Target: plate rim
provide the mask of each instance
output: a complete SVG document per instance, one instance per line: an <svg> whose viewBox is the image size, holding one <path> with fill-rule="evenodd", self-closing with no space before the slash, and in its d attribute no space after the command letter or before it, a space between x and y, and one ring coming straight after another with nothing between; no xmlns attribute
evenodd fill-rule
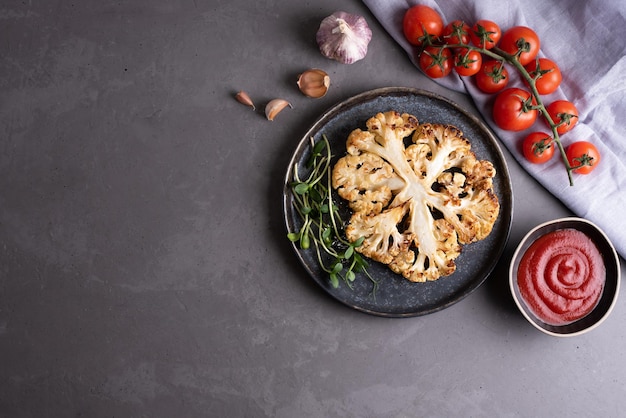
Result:
<svg viewBox="0 0 626 418"><path fill-rule="evenodd" d="M510 211L504 215L509 219L501 219L505 228L503 242L493 260L481 278L451 300L429 309L399 313L373 310L356 304L350 303L331 291L328 287L323 285L301 254L301 250L294 241L290 243L300 263L313 281L335 300L348 307L367 314L391 318L402 318L428 315L442 310L460 302L480 287L492 273L502 256L510 237L514 207L512 183L509 168L499 140L485 122L477 116L469 112L452 100L437 93L422 89L411 87L394 86L371 89L349 97L336 103L325 110L306 131L300 138L291 154L283 182L283 221L287 233L291 232L289 221L291 201L288 196L292 193L290 186L294 165L298 163L306 148L303 144L316 132L321 132L322 127L340 113L355 106L379 99L384 96L420 96L444 102L469 119L489 138L493 151L497 156L505 170L497 172L508 193L500 193L506 198Z"/></svg>

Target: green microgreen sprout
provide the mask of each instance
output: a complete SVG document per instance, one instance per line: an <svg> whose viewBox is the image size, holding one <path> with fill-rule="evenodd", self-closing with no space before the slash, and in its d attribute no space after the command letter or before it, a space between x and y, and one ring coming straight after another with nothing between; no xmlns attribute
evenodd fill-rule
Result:
<svg viewBox="0 0 626 418"><path fill-rule="evenodd" d="M293 204L295 209L302 221L302 225L298 231L288 233L287 237L291 241L298 244L301 249L306 250L311 248L315 251L318 263L322 270L328 273L331 285L337 289L341 280L349 287L353 289L353 283L357 277L356 273L362 273L371 280L374 286L372 293L375 298L378 282L367 272L368 262L355 250L364 243L364 236L353 242L348 241L343 230L344 223L339 212L339 208L333 198L332 192L331 163L333 157L329 141L325 134L317 143L311 137L311 153L305 165L309 175L303 176L297 163L293 168L293 179L290 185L293 192Z"/></svg>

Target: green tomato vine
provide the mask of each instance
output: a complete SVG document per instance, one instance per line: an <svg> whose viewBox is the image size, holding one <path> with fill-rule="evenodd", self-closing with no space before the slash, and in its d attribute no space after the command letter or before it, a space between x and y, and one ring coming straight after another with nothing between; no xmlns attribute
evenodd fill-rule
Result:
<svg viewBox="0 0 626 418"><path fill-rule="evenodd" d="M519 61L519 58L522 53L528 50L528 44L523 42L518 42L518 50L515 54L511 54L504 51L496 46L490 49L475 46L468 43L448 44L429 44L430 40L424 46L435 46L441 48L450 48L453 50L457 48L463 48L476 51L484 55L500 62L512 65L526 82L534 99L535 103L528 103L524 105L526 110L538 110L546 120L551 129L553 142L556 144L566 169L570 186L574 185L572 172L581 166L572 167L569 162L563 145L557 130L560 124L555 123L545 106L537 89L536 84L537 79L542 75L540 72L533 77ZM452 34L458 37L457 39L462 39L462 28L458 26ZM485 41L489 39L490 32L485 32L480 35ZM567 122L561 121L562 124Z"/></svg>

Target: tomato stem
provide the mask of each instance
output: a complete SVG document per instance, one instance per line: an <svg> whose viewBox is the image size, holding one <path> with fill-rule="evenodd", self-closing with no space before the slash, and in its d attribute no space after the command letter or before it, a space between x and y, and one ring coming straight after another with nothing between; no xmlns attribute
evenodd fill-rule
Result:
<svg viewBox="0 0 626 418"><path fill-rule="evenodd" d="M574 171L580 168L587 166L593 166L594 162L594 158L592 157L588 154L584 154L577 158L574 158L574 161L579 164L575 166L570 166L569 170Z"/></svg>
<svg viewBox="0 0 626 418"><path fill-rule="evenodd" d="M532 148L532 152L537 156L541 156L547 150L552 147L552 138L550 138L546 137L539 142L535 143Z"/></svg>

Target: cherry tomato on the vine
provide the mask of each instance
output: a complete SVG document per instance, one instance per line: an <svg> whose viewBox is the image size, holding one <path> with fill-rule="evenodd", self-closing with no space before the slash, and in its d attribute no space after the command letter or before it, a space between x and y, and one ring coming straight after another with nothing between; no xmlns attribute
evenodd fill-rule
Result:
<svg viewBox="0 0 626 418"><path fill-rule="evenodd" d="M433 46L427 46L422 52L419 57L419 66L425 74L432 78L441 78L447 76L451 72L453 65L453 59L452 54L449 48L445 48Z"/></svg>
<svg viewBox="0 0 626 418"><path fill-rule="evenodd" d="M537 34L532 29L525 26L515 26L503 33L499 45L500 49L512 55L518 55L518 60L521 65L525 65L534 60L538 53L540 48L540 40Z"/></svg>
<svg viewBox="0 0 626 418"><path fill-rule="evenodd" d="M530 162L534 164L541 164L550 160L554 154L554 146L552 137L542 132L534 132L524 137L522 144L522 149L524 157Z"/></svg>
<svg viewBox="0 0 626 418"><path fill-rule="evenodd" d="M464 22L460 20L453 20L446 25L443 30L442 35L443 39L446 43L450 45L463 44L468 44L470 41L470 33L471 29L469 25Z"/></svg>
<svg viewBox="0 0 626 418"><path fill-rule="evenodd" d="M433 39L441 36L443 29L443 21L439 13L430 7L425 5L416 5L409 8L405 13L403 20L403 31L406 38L412 45L420 46L424 44L430 44Z"/></svg>
<svg viewBox="0 0 626 418"><path fill-rule="evenodd" d="M579 141L573 143L566 148L566 155L571 168L573 169L573 172L581 174L587 174L594 170L596 166L601 162L600 154L595 145L587 141Z"/></svg>
<svg viewBox="0 0 626 418"><path fill-rule="evenodd" d="M509 81L509 75L504 63L496 60L483 61L481 68L475 76L475 80L478 88L485 93L495 93L504 89L507 85Z"/></svg>
<svg viewBox="0 0 626 418"><path fill-rule="evenodd" d="M578 123L578 111L576 107L572 102L565 100L557 100L548 105L546 109L552 120L557 125L557 131L559 135L561 135L571 130Z"/></svg>
<svg viewBox="0 0 626 418"><path fill-rule="evenodd" d="M500 27L493 21L483 19L476 22L472 27L470 33L470 38L473 44L481 48L490 49L496 46L500 39L502 34Z"/></svg>
<svg viewBox="0 0 626 418"><path fill-rule="evenodd" d="M457 73L461 76L470 76L474 75L480 71L482 64L482 55L478 51L465 48L461 48L454 54L454 68Z"/></svg>
<svg viewBox="0 0 626 418"><path fill-rule="evenodd" d="M505 130L512 131L519 131L524 130L532 126L536 119L538 112L534 107L536 104L534 98L528 91L518 88L507 88L498 94L494 102L493 109L493 118L498 127Z"/></svg>
<svg viewBox="0 0 626 418"><path fill-rule="evenodd" d="M562 80L562 75L556 63L549 59L545 58L538 58L538 59L527 64L525 68L533 78L537 77L535 83L537 90L539 94L549 94L554 92L559 86Z"/></svg>

